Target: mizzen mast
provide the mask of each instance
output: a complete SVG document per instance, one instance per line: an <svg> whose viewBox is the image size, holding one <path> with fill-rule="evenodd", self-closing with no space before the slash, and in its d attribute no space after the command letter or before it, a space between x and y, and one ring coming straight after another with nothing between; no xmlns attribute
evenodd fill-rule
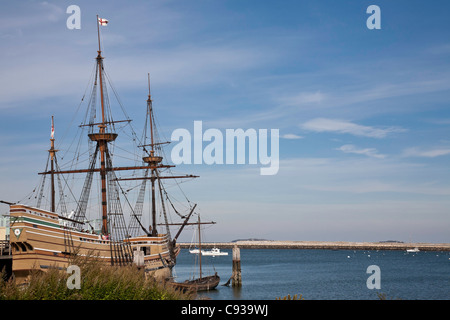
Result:
<svg viewBox="0 0 450 320"><path fill-rule="evenodd" d="M155 181L157 177L156 168L157 165L162 162L163 157L159 156L155 156L154 130L153 129L153 114L151 94L150 87L150 76L148 73L148 78L149 92L147 102L147 112L149 116L150 127L151 145L150 156L143 157L143 161L148 164L151 168L151 184L152 206L152 231L151 236L157 236L156 221L156 212Z"/></svg>

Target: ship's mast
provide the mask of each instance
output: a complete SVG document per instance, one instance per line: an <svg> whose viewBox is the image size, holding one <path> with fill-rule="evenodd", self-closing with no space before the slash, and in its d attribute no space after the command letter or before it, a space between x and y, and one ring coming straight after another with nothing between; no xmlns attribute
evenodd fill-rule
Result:
<svg viewBox="0 0 450 320"><path fill-rule="evenodd" d="M51 140L50 138L51 145L49 151L51 163L51 211L55 213L56 208L55 207L55 193L54 174L55 170L54 169L54 161L55 155L57 151L59 151L54 148L54 140L55 142L54 135L54 120L52 115L52 121Z"/></svg>
<svg viewBox="0 0 450 320"><path fill-rule="evenodd" d="M151 171L151 184L152 190L151 188L152 196L152 236L157 236L156 221L156 208L155 185L155 177L156 177L155 173L155 169L154 167ZM152 104L150 88L150 76L148 73L148 77L149 93L147 102L148 108L150 125L151 141L151 148L150 155L153 159L154 157L154 138L153 133Z"/></svg>
<svg viewBox="0 0 450 320"><path fill-rule="evenodd" d="M198 230L199 248L199 279L203 278L202 277L202 269L201 260L202 254L201 237L201 228L200 215L198 215Z"/></svg>
<svg viewBox="0 0 450 320"><path fill-rule="evenodd" d="M150 87L150 76L148 73L148 80L149 92L147 102L147 106L148 110L147 111L149 115L150 128L151 148L149 157L144 157L142 160L152 166L151 173L151 183L152 205L152 231L151 236L157 236L158 233L156 227L157 226L156 219L156 199L155 192L156 194L155 185L155 181L157 177L156 166L162 161L162 157L155 156L155 149L153 123L153 115L151 94Z"/></svg>
<svg viewBox="0 0 450 320"><path fill-rule="evenodd" d="M98 126L100 131L96 133L89 134L89 138L93 141L96 141L99 147L100 155L100 166L101 188L102 210L102 233L107 234L109 233L108 229L107 220L107 201L106 178L106 155L108 148L107 143L115 140L118 134L110 133L106 133L105 106L103 87L103 58L101 55L101 46L99 26L99 19L97 14L97 19L98 41L99 47L97 59L97 65L100 88L101 102L101 108L102 122Z"/></svg>

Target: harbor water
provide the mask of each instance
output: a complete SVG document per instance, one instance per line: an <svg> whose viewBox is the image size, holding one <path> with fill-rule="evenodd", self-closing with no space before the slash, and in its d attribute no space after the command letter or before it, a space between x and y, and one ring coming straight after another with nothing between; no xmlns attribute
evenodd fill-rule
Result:
<svg viewBox="0 0 450 320"><path fill-rule="evenodd" d="M422 251L415 253L385 250L372 251L354 250L313 250L291 249L241 249L242 287L223 286L232 275L232 249L221 249L228 252L227 256L202 256L202 269L204 274L218 273L221 278L219 286L214 290L199 294L199 298L206 298L214 300L273 300L287 296L300 295L306 300L379 300L381 295L387 299L418 300L450 300L450 251ZM178 257L174 273L180 283L192 276L199 269L194 267L195 255L190 253L188 249L182 249ZM376 271L370 266L376 266ZM379 288L374 287L375 282Z"/></svg>

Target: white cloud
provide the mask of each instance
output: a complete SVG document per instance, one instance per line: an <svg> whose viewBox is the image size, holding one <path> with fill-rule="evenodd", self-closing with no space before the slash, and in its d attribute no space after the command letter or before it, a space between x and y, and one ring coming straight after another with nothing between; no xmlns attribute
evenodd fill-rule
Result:
<svg viewBox="0 0 450 320"><path fill-rule="evenodd" d="M281 138L288 139L300 139L304 138L303 136L299 136L295 134L285 134L281 136Z"/></svg>
<svg viewBox="0 0 450 320"><path fill-rule="evenodd" d="M33 28L48 23L53 23L65 19L67 16L64 9L59 6L46 1L42 2L33 2L35 1L20 5L20 15L16 16L17 12L12 13L5 9L0 20L0 30L2 33L8 30L20 28L20 29Z"/></svg>
<svg viewBox="0 0 450 320"><path fill-rule="evenodd" d="M347 145L343 145L340 147L336 149L341 151L345 153L350 153L366 155L366 156L378 158L385 158L386 156L382 154L379 154L377 149L373 148L357 149L354 145L348 144Z"/></svg>
<svg viewBox="0 0 450 320"><path fill-rule="evenodd" d="M319 118L315 118L304 123L299 126L306 130L317 132L334 132L344 134L351 134L356 136L360 136L376 138L383 138L392 133L398 132L402 132L406 131L405 129L394 127L378 128L356 124L349 121L336 119Z"/></svg>
<svg viewBox="0 0 450 320"><path fill-rule="evenodd" d="M445 155L450 154L450 148L446 147L438 147L431 149L425 150L415 147L411 147L413 148L408 148L403 151L403 156L406 157L423 157L432 158Z"/></svg>

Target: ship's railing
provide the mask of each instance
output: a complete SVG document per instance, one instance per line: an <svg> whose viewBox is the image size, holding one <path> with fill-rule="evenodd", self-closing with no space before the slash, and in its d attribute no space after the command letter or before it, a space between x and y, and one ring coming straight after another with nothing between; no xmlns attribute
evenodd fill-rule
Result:
<svg viewBox="0 0 450 320"><path fill-rule="evenodd" d="M129 239L124 240L128 242L132 245L142 245L157 244L161 244L166 242L169 240L169 236L166 234L158 234L158 236L156 237L141 237L136 237Z"/></svg>
<svg viewBox="0 0 450 320"><path fill-rule="evenodd" d="M54 220L55 224L64 229L74 231L91 234L93 233L89 230L85 230L79 227L75 227L73 226L67 221L57 216L52 215L41 212L28 209L24 209L20 208L21 209L12 209L11 211L14 215L13 217L10 213L10 215L13 219L14 222L23 222L22 218L24 217L16 214L21 214L23 213L31 215L38 217L48 218Z"/></svg>
<svg viewBox="0 0 450 320"><path fill-rule="evenodd" d="M58 216L54 213L48 213L48 214L43 212L32 210L35 209L31 207L27 207L23 206L25 207L13 208L11 208L10 211L10 215L18 213L24 213L31 214L36 216L48 218L53 220L58 221Z"/></svg>

